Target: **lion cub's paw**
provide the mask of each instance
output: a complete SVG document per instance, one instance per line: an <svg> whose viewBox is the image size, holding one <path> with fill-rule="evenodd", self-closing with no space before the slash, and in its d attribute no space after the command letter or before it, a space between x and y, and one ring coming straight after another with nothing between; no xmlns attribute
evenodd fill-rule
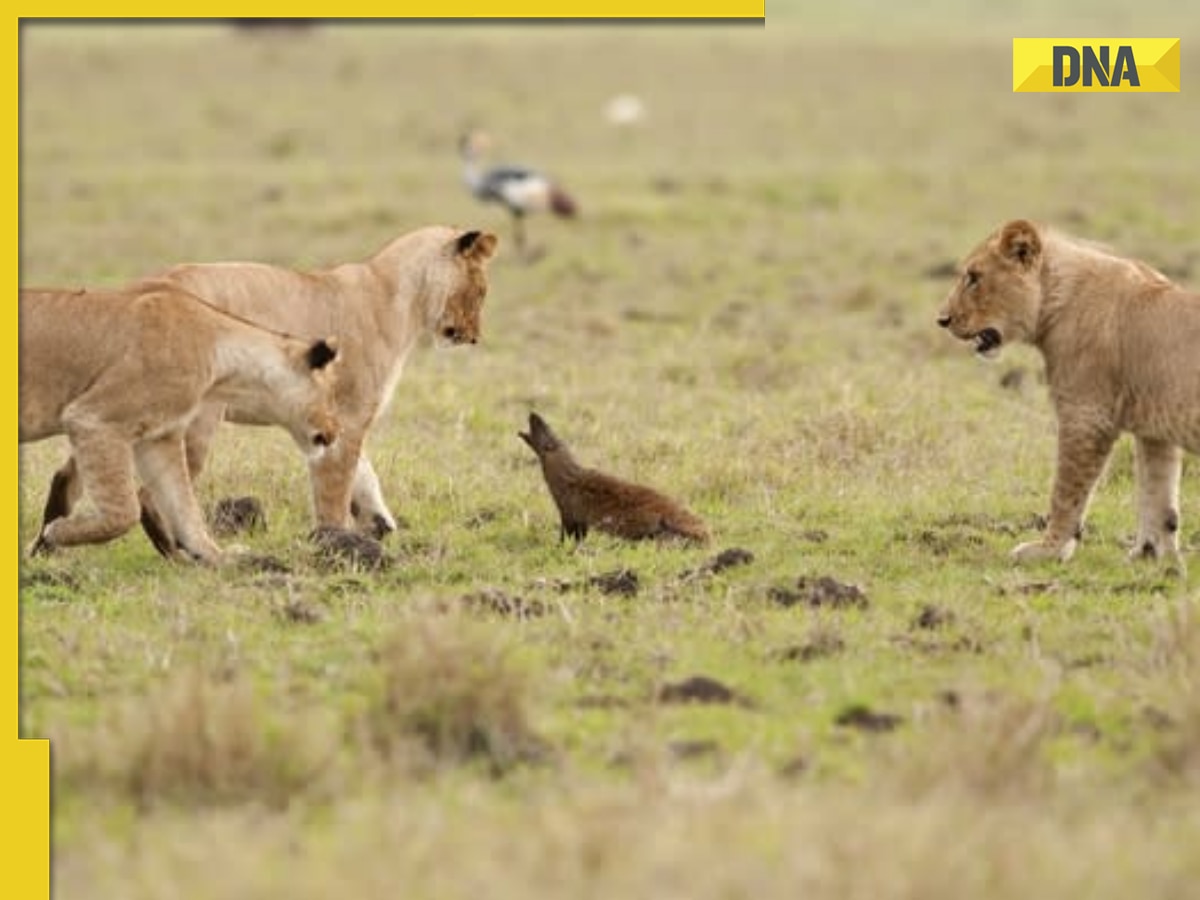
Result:
<svg viewBox="0 0 1200 900"><path fill-rule="evenodd" d="M57 547L47 539L45 529L44 529L30 545L27 551L28 556L32 557L43 556L47 556L54 552Z"/></svg>
<svg viewBox="0 0 1200 900"><path fill-rule="evenodd" d="M1187 572L1187 567L1180 550L1168 541L1157 544L1147 541L1138 541L1128 554L1128 558L1132 563L1136 563L1149 561L1165 563L1165 572L1170 576L1186 578Z"/></svg>
<svg viewBox="0 0 1200 900"><path fill-rule="evenodd" d="M1169 535L1154 535L1144 536L1139 534L1128 553L1130 561L1173 559L1178 556L1179 550Z"/></svg>
<svg viewBox="0 0 1200 900"><path fill-rule="evenodd" d="M1079 542L1072 538L1058 547L1041 540L1023 543L1017 546L1011 553L1013 560L1019 563L1028 563L1049 560L1065 562L1071 558Z"/></svg>

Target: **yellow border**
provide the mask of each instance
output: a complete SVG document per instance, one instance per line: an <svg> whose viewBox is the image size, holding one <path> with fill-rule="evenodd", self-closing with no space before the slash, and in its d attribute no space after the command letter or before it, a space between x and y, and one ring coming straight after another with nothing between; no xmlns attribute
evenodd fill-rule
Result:
<svg viewBox="0 0 1200 900"><path fill-rule="evenodd" d="M0 626L13 661L7 669L11 680L0 686L4 698L2 720L9 722L13 739L0 742L0 765L3 773L2 792L6 828L3 888L5 895L25 898L50 897L50 746L48 740L21 740L19 733L19 596ZM400 10L389 8L390 13L402 12L404 18L492 18L719 19L765 20L765 0L593 0L565 3L546 0L425 0ZM14 83L6 92L6 117L16 132L7 142L13 176L9 183L6 208L16 211L9 242L11 271L19 285L19 75L21 16L16 19L16 48L9 72ZM17 511L19 502L18 442L9 438L3 488L6 509ZM8 307L14 312L6 331L10 349L4 371L6 396L16 397L18 340L15 307ZM95 13L84 4L43 18L90 17ZM302 4L278 11L286 15L317 14ZM9 583L19 582L20 546L9 574ZM374 9L358 10L355 18L376 17ZM104 9L113 18L111 6ZM270 14L270 9L252 11ZM145 12L141 6L131 12Z"/></svg>
<svg viewBox="0 0 1200 900"><path fill-rule="evenodd" d="M419 0L381 9L383 4L364 4L337 12L337 18L378 18L381 11L393 14L389 18L436 19L496 19L592 19L752 19L765 20L766 0L564 0L431 0ZM89 10L90 4L71 4L67 9L45 16L50 18L91 17L101 10ZM269 8L229 10L237 15L304 12L307 4L301 3L284 9L272 9L277 4L265 4ZM135 3L130 10L115 10L119 14L145 14L146 6ZM116 17L112 5L104 5L105 18ZM307 10L310 14L318 15L315 10Z"/></svg>
<svg viewBox="0 0 1200 900"><path fill-rule="evenodd" d="M13 739L0 742L1 791L5 810L5 853L3 886L7 896L36 897L50 895L50 817L49 794L50 748L48 740L19 740L19 649L18 645L19 603L14 603L9 614L2 617L3 642L10 650L12 663L6 670L11 680L0 686L3 702L0 721L7 721ZM12 177L8 183L6 207L15 213L9 240L11 272L17 274L19 262L19 195L18 158L19 136L15 133L6 143ZM13 292L8 303L13 315L5 331L10 349L4 369L5 395L15 398L17 381L17 325ZM4 443L8 460L3 469L10 474L3 482L4 507L16 512L19 502L17 441L10 439ZM19 92L11 88L4 93L8 99L5 118L17 132ZM19 42L20 22L18 18L16 49L9 72L19 90ZM10 585L17 582L20 550L18 545L16 557L11 557L15 570L8 575Z"/></svg>

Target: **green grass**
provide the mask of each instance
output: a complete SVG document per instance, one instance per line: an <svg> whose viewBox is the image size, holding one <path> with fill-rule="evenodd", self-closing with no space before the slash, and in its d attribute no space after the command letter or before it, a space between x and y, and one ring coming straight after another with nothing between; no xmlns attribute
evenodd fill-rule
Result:
<svg viewBox="0 0 1200 900"><path fill-rule="evenodd" d="M1012 347L998 365L983 365L932 322L948 283L935 272L1013 214L1044 219L1142 256L1196 285L1195 59L1186 53L1180 95L1012 95L1009 38L1021 20L1043 33L1197 33L1200 20L1152 2L1140 28L1125 8L1093 10L1095 28L1075 28L1034 6L908 19L878 39L866 37L874 12L858 3L808 28L790 6L764 28L326 27L302 36L245 36L219 27L25 27L22 38L22 284L116 284L174 261L243 258L310 266L364 257L400 232L432 221L495 229L506 243L493 267L483 343L467 351L418 350L372 439L371 456L403 529L386 542L392 565L381 572L327 571L313 554L303 464L281 432L226 428L199 487L202 501L253 493L266 505L268 530L235 540L290 571L202 570L164 564L139 535L22 564L21 733L53 739L55 885L58 896L191 897L762 896L1187 897L1200 875L1200 626L1195 585L1123 558L1134 520L1130 447L1123 441L1093 506L1087 539L1072 564L1015 569L1006 556L1047 508L1054 426L1035 353ZM515 434L536 408L586 463L660 487L706 517L717 536L711 548L632 546L594 534L579 548L557 542L558 521L533 457ZM556 173L582 205L580 221L529 220L537 262L517 259L503 211L478 205L462 188L454 142L469 124L493 131L501 157ZM21 541L30 541L62 443L22 447ZM824 574L862 588L866 608L782 606L772 592ZM661 704L659 690L696 674L717 679L747 701L741 705ZM632 90L650 110L640 127L620 132L602 120L607 98ZM1189 459L1183 484L1185 542L1195 558L1200 482ZM836 724L855 705L900 717L894 731L869 732ZM686 575L729 546L751 550L753 562L703 579ZM605 594L588 580L624 568L638 574L636 596ZM474 598L500 593L531 613L503 616Z"/></svg>

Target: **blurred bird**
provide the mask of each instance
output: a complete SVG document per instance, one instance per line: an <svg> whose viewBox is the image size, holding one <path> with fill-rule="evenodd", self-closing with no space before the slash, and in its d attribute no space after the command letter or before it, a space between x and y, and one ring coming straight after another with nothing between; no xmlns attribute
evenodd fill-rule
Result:
<svg viewBox="0 0 1200 900"><path fill-rule="evenodd" d="M572 218L578 214L578 207L574 199L552 180L538 171L522 167L505 165L481 168L481 157L491 143L489 137L481 131L472 131L461 136L459 148L464 167L464 181L478 200L502 204L513 217L515 244L518 252L525 252L524 217L530 213L547 211L559 217Z"/></svg>
<svg viewBox="0 0 1200 900"><path fill-rule="evenodd" d="M606 105L604 109L605 117L610 124L619 127L630 127L640 123L644 119L646 112L645 104L638 96L631 94L622 94L613 97Z"/></svg>

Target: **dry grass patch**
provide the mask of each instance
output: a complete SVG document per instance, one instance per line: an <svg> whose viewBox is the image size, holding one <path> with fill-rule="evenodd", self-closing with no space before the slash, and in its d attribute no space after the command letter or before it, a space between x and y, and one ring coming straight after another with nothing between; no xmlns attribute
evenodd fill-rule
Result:
<svg viewBox="0 0 1200 900"><path fill-rule="evenodd" d="M144 810L165 803L199 806L257 803L272 808L286 807L291 800L317 786L328 772L340 741L340 732L328 716L288 714L271 708L255 695L252 685L244 679L217 680L194 669L175 675L143 699L128 699L113 720L62 730L52 738L57 784L90 792L104 788Z"/></svg>
<svg viewBox="0 0 1200 900"><path fill-rule="evenodd" d="M966 696L958 692L946 692L939 700L941 708L929 711L921 730L919 751L910 744L880 749L888 758L878 773L891 791L917 797L945 792L972 797L983 802L1040 795L1054 786L1054 768L1047 753L1047 744L1055 734L1061 719L1048 701L981 693Z"/></svg>
<svg viewBox="0 0 1200 900"><path fill-rule="evenodd" d="M528 712L531 696L530 678L514 659L512 646L488 628L457 617L413 621L396 632L381 647L379 659L379 691L364 716L371 743L388 759L438 766L481 761L492 774L501 775L522 764L540 762L550 758L550 746L531 727Z"/></svg>
<svg viewBox="0 0 1200 900"><path fill-rule="evenodd" d="M1158 711L1148 717L1158 730L1151 758L1152 770L1156 776L1168 782L1181 782L1200 789L1200 604L1192 600L1175 605L1159 620L1153 641L1151 655L1152 666L1167 674L1172 696L1166 712Z"/></svg>

